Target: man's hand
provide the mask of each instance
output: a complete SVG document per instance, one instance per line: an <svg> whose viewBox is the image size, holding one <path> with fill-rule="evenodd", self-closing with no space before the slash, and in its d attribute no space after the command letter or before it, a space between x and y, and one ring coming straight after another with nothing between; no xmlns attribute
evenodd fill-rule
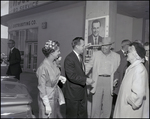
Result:
<svg viewBox="0 0 150 119"><path fill-rule="evenodd" d="M92 85L95 81L90 78L87 78L86 83L86 85Z"/></svg>
<svg viewBox="0 0 150 119"><path fill-rule="evenodd" d="M118 81L118 79L115 79L113 82L113 87L115 87L117 85Z"/></svg>
<svg viewBox="0 0 150 119"><path fill-rule="evenodd" d="M9 62L4 59L3 58L3 62L8 65L9 65Z"/></svg>

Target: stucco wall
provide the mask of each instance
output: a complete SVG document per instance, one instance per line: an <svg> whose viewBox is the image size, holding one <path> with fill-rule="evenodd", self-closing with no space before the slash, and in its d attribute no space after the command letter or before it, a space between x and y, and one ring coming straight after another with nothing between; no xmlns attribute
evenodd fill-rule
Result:
<svg viewBox="0 0 150 119"><path fill-rule="evenodd" d="M145 35L144 33L145 37L145 42L149 42L149 19L146 20L145 29L144 28L145 32L144 30Z"/></svg>
<svg viewBox="0 0 150 119"><path fill-rule="evenodd" d="M10 28L9 31L14 30L26 29L36 27L38 27L38 52L37 63L38 67L39 65L42 61L44 59L44 55L42 53L42 48L45 44L46 41L50 39L59 41L60 43L60 48L62 59L61 66L62 64L62 73L64 73L63 67L64 60L67 55L72 51L71 43L73 38L77 37L78 36L84 37L85 28L86 12L86 7L85 0L84 2L80 2L72 5L62 7L43 12L29 16L27 16L9 21L9 25L29 21L36 20L36 24L28 26L24 26L20 27ZM143 30L141 28L142 24L141 20L131 17L119 14L117 14L116 21L116 31L113 33L116 33L115 46L115 51L116 51L120 50L121 46L121 41L124 39L128 39L133 40L133 35L137 33L138 31L138 36L135 37L142 37L140 32ZM42 29L42 24L43 22L47 22L47 29Z"/></svg>
<svg viewBox="0 0 150 119"><path fill-rule="evenodd" d="M141 40L142 42L142 33L143 23L143 19L139 19L132 17L126 16L121 14L117 14L116 27L116 36L115 47L116 45L115 50L117 51L121 49L121 41L125 39L128 39L133 42L133 41L137 40ZM146 30L147 32L147 29Z"/></svg>
<svg viewBox="0 0 150 119"><path fill-rule="evenodd" d="M142 41L142 31L143 23L143 19L141 19L133 18L133 26L132 39L133 41L138 40Z"/></svg>
<svg viewBox="0 0 150 119"><path fill-rule="evenodd" d="M39 22L44 22L42 21L48 22L48 24L47 29L42 29L40 24L39 26L38 47L38 60L37 64L39 65L43 59L44 57L41 50L47 40L50 39L54 40L59 41L60 45L60 49L62 58L61 64L62 68L62 73L64 73L64 68L63 70L64 64L64 60L67 55L72 51L71 43L74 38L78 36L84 37L84 23L85 17L84 19L85 9L85 5L84 3L85 2L77 4L68 6L64 8L64 7L52 10L42 14L41 12L39 19Z"/></svg>
<svg viewBox="0 0 150 119"><path fill-rule="evenodd" d="M4 38L1 38L1 53L5 53L7 55L9 51L7 43L8 43L8 39Z"/></svg>
<svg viewBox="0 0 150 119"><path fill-rule="evenodd" d="M132 34L133 26L132 28L133 24L133 18L132 17L124 16L126 15L117 14L116 27L116 34L115 47L116 45L115 50L117 51L121 49L121 41L125 39L128 39L132 41Z"/></svg>
<svg viewBox="0 0 150 119"><path fill-rule="evenodd" d="M35 20L36 22L36 24L32 25L21 26L21 27L10 28L9 31L24 29L32 28L37 27L38 29L38 50L37 65L38 67L43 60L44 58L44 56L42 52L42 48L45 44L45 42L49 40L49 39L58 41L60 44L60 48L62 59L61 64L62 68L62 72L64 75L64 68L63 70L64 64L64 60L67 55L72 51L72 48L71 43L74 38L80 36L80 37L84 37L85 19L85 2L80 2L75 4L62 7L43 12L29 16L26 16L18 19L12 20L9 22L9 26L13 27L12 26L12 24L22 23ZM43 22L47 22L47 28L45 29L42 28L42 24Z"/></svg>

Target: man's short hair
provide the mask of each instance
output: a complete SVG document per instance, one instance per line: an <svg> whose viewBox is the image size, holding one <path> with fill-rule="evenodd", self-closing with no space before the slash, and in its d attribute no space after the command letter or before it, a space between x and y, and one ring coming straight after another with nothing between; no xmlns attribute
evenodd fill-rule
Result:
<svg viewBox="0 0 150 119"><path fill-rule="evenodd" d="M15 41L11 39L8 41L11 41L14 45L15 43Z"/></svg>
<svg viewBox="0 0 150 119"><path fill-rule="evenodd" d="M141 43L139 44L143 45L142 41L140 40L136 40L133 42Z"/></svg>
<svg viewBox="0 0 150 119"><path fill-rule="evenodd" d="M84 40L83 41L85 40L81 37L77 37L73 39L72 44L73 50L76 45L80 45L80 40Z"/></svg>
<svg viewBox="0 0 150 119"><path fill-rule="evenodd" d="M130 45L131 43L132 42L128 39L124 39L121 43L121 46L124 47L126 45Z"/></svg>
<svg viewBox="0 0 150 119"><path fill-rule="evenodd" d="M98 23L99 21L101 27L101 23L100 20L97 19L93 21L92 24L92 28L94 23Z"/></svg>

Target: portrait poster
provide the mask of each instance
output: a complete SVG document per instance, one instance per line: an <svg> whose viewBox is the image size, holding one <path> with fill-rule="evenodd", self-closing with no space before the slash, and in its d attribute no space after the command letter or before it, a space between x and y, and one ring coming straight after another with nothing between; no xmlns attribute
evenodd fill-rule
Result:
<svg viewBox="0 0 150 119"><path fill-rule="evenodd" d="M94 52L98 50L101 50L101 42L103 37L108 37L109 27L109 16L103 16L94 18L88 19L86 19L85 30L85 44L87 47L85 48L84 55L84 59L85 63L87 63L91 57L93 53Z"/></svg>

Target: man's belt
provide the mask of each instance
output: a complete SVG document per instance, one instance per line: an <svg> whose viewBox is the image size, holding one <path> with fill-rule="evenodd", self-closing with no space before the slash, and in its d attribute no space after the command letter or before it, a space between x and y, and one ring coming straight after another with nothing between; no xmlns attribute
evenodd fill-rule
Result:
<svg viewBox="0 0 150 119"><path fill-rule="evenodd" d="M104 77L110 77L110 75L104 74L103 75L99 75L99 76Z"/></svg>

